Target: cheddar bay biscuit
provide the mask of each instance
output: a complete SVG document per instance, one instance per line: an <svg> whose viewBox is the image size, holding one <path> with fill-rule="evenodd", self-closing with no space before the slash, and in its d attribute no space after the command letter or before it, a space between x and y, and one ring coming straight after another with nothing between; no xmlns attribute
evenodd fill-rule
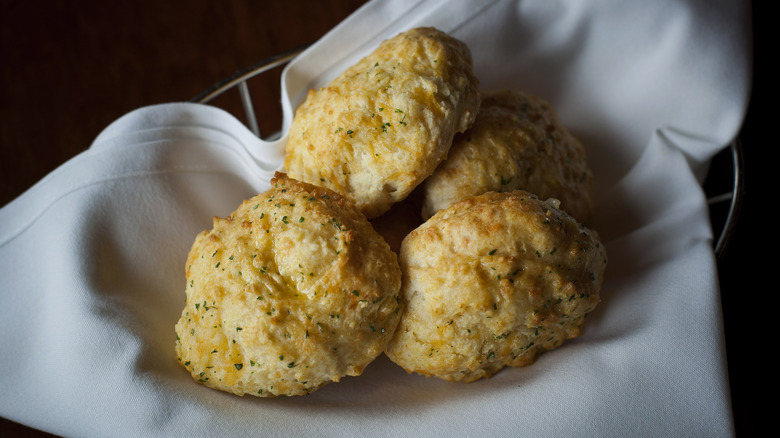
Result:
<svg viewBox="0 0 780 438"><path fill-rule="evenodd" d="M230 217L214 219L214 228L197 236L187 259L186 305L176 326L177 339L176 350L179 360L198 382L210 387L241 395L271 396L305 394L344 376L361 374L365 366L381 353L397 325L399 314L400 272L396 256L349 200L329 190L293 180L277 173L270 190L244 202Z"/></svg>
<svg viewBox="0 0 780 438"><path fill-rule="evenodd" d="M489 191L506 192L519 189L534 193L542 199L555 198L561 201L561 208L582 222L588 221L593 207L593 185L592 174L586 162L586 154L581 144L560 122L555 112L547 102L535 96L512 90L504 90L484 94L477 119L468 131L456 137L447 159L422 186L424 192L423 217L427 218L437 211L457 201Z"/></svg>
<svg viewBox="0 0 780 438"><path fill-rule="evenodd" d="M550 202L543 202L527 192L517 191L509 193L491 192L459 202L439 212L407 236L403 241L399 258L403 275L402 294L405 311L386 353L390 359L408 371L451 381L471 381L490 376L506 366L520 367L531 364L538 353L560 346L563 341L581 335L586 315L597 305L606 262L606 253L595 232L586 229Z"/></svg>
<svg viewBox="0 0 780 438"><path fill-rule="evenodd" d="M297 109L286 146L285 168L290 177L330 188L355 200L357 207L371 219L388 210L393 203L403 199L430 174L446 156L456 132L463 132L472 124L479 107L478 82L473 73L471 53L464 43L434 28L416 28L385 41L372 53L347 70L326 87L310 91L304 103Z"/></svg>

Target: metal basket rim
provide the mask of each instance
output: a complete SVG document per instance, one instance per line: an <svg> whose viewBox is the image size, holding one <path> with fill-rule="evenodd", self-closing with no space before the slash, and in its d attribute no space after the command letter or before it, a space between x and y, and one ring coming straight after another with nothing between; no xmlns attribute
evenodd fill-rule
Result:
<svg viewBox="0 0 780 438"><path fill-rule="evenodd" d="M206 104L231 89L237 87L241 97L242 103L247 119L248 126L257 137L262 138L258 127L256 118L246 82L250 79L272 69L290 62L312 44L306 44L264 59L245 68L237 71L232 75L214 84L193 98L191 102ZM714 243L714 250L717 260L721 259L725 253L735 230L744 195L744 167L743 148L741 140L737 137L728 146L731 157L733 169L733 180L732 191L709 197L708 201L710 205L728 200L730 204L727 216L723 227Z"/></svg>

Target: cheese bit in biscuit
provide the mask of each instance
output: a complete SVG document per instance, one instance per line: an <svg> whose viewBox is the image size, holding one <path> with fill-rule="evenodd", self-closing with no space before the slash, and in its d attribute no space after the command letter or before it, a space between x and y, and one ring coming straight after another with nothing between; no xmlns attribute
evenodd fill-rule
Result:
<svg viewBox="0 0 780 438"><path fill-rule="evenodd" d="M400 270L395 253L350 201L330 190L308 184L277 174L270 190L244 202L236 211L226 218L214 218L214 229L198 234L186 261L186 304L175 328L177 339L175 347L179 362L202 385L240 395L248 394L263 397L307 394L329 382L337 382L342 376L357 375L384 350L400 318Z"/></svg>
<svg viewBox="0 0 780 438"><path fill-rule="evenodd" d="M584 223L589 219L593 206L593 175L587 164L585 151L582 145L561 123L549 103L537 97L514 90L503 90L483 94L481 106L476 120L469 130L455 138L447 160L422 185L424 196L422 215L426 219L454 202L490 191L507 192L520 189L533 193L542 199L555 198L560 200L562 209Z"/></svg>
<svg viewBox="0 0 780 438"><path fill-rule="evenodd" d="M304 103L297 110L291 126L286 147L285 167L290 177L330 188L355 200L357 207L370 218L377 217L389 209L392 204L403 199L445 159L455 134L466 130L473 122L479 107L478 81L473 73L471 52L463 42L433 28L417 28L398 35L384 42L372 53L347 70L324 88L310 90Z"/></svg>
<svg viewBox="0 0 780 438"><path fill-rule="evenodd" d="M458 202L436 214L404 239L399 257L403 276L401 293L405 308L401 321L386 351L388 357L409 372L448 380L469 382L491 376L506 366L519 367L531 364L539 353L559 347L565 340L581 335L587 314L597 305L607 257L596 233L580 225L571 217L557 209L554 202L543 202L528 192L516 191L511 193L490 192Z"/></svg>

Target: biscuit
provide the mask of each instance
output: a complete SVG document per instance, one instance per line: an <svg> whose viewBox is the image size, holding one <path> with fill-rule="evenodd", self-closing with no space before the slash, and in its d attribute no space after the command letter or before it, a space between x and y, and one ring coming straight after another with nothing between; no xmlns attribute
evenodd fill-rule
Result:
<svg viewBox="0 0 780 438"><path fill-rule="evenodd" d="M264 397L305 394L341 377L360 375L365 367L383 351L399 321L400 270L396 256L351 201L330 190L308 184L277 174L270 190L244 202L236 211L226 218L215 218L213 229L199 234L190 250L186 266L186 303L175 329L177 334L176 351L179 360L196 381L210 387L240 395L248 394Z"/></svg>
<svg viewBox="0 0 780 438"><path fill-rule="evenodd" d="M605 249L599 242L597 234L580 225L550 201L541 201L528 192L516 191L509 193L490 192L458 202L436 214L404 239L399 257L403 276L401 295L405 309L397 330L385 351L388 357L408 372L437 377L449 381L469 382L490 376L507 366L520 367L531 364L539 353L559 347L565 340L581 335L586 316L597 305L607 259Z"/></svg>
<svg viewBox="0 0 780 438"><path fill-rule="evenodd" d="M377 217L389 209L392 204L403 199L432 172L446 156L456 132L463 132L472 124L479 107L478 82L472 71L472 59L468 47L462 42L434 28L416 28L385 41L372 53L347 70L324 88L310 90L304 103L297 109L286 144L285 168L290 177L329 188L354 199L359 209L369 218Z"/></svg>
<svg viewBox="0 0 780 438"><path fill-rule="evenodd" d="M485 94L476 120L468 131L455 137L447 159L423 184L424 195L422 217L427 218L454 202L490 191L508 192L519 189L533 193L542 199L555 198L561 201L561 208L584 224L590 218L593 206L593 180L583 146L560 122L555 112L547 102L535 96L512 90L505 90Z"/></svg>

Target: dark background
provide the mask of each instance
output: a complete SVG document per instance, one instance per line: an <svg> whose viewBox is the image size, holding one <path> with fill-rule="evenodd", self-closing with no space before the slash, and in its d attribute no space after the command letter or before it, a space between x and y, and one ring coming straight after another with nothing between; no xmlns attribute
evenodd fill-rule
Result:
<svg viewBox="0 0 780 438"><path fill-rule="evenodd" d="M146 0L128 2L78 1L0 1L0 202L0 206L7 204L61 164L87 148L100 131L117 118L134 109L151 104L189 100L214 83L243 68L271 56L316 40L365 2L357 0L287 1L254 2L193 0L186 2L165 2ZM769 158L765 139L772 122L761 118L769 103L766 24L768 12L764 2L756 2L754 9L754 84L750 109L741 134L745 163L746 189L736 229L719 264L733 405L737 436L752 436L765 415L756 410L759 405L757 386L766 379L755 363L768 360L758 347L767 343L757 321L770 319L771 292L776 292L765 264L771 260L769 251L761 251L756 242L767 248L774 224L766 212ZM280 68L249 82L262 133L272 133L281 127L278 84ZM43 436L47 435L0 418L0 436ZM215 104L241 116L237 92L218 99Z"/></svg>

